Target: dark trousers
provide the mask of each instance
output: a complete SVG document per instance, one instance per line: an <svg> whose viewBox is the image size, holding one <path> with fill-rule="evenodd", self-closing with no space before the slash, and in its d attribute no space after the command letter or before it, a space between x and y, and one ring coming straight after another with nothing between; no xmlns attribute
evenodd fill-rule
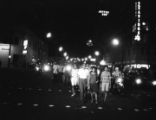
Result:
<svg viewBox="0 0 156 120"><path fill-rule="evenodd" d="M80 95L80 100L83 100L86 94L87 84L87 80L85 79L79 79L79 83Z"/></svg>

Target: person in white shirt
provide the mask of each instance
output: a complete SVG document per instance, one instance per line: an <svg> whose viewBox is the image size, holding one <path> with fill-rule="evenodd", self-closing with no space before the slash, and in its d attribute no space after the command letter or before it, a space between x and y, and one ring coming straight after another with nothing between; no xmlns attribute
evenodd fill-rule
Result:
<svg viewBox="0 0 156 120"><path fill-rule="evenodd" d="M89 74L89 70L85 68L85 65L81 66L83 67L80 67L79 71L78 69L79 82L80 96L80 100L84 100L84 99L86 92L87 86L88 82L87 84L88 79L87 81Z"/></svg>
<svg viewBox="0 0 156 120"><path fill-rule="evenodd" d="M74 65L71 71L71 81L72 91L72 95L70 96L75 96L76 95L75 90L76 85L78 85L78 70L76 65Z"/></svg>
<svg viewBox="0 0 156 120"><path fill-rule="evenodd" d="M101 91L103 95L104 93L104 103L106 101L107 95L109 91L111 84L111 75L109 71L108 72L108 67L107 66L104 68L104 72L103 70L100 77L101 87Z"/></svg>

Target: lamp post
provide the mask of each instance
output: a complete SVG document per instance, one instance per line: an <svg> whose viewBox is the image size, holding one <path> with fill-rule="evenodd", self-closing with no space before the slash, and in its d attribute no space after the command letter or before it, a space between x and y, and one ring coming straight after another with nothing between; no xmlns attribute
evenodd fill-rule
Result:
<svg viewBox="0 0 156 120"><path fill-rule="evenodd" d="M111 45L114 47L118 47L120 44L119 39L117 38L115 38L111 40ZM113 65L113 68L115 63L114 60L113 61L112 67ZM113 58L112 59L115 59Z"/></svg>
<svg viewBox="0 0 156 120"><path fill-rule="evenodd" d="M114 47L117 47L121 44L119 39L118 38L114 38L114 40L113 38L111 42ZM121 51L122 49L121 58L121 66L123 67L124 52L123 45L121 45Z"/></svg>
<svg viewBox="0 0 156 120"><path fill-rule="evenodd" d="M100 54L100 52L99 51L95 51L94 53L96 57L96 63L98 66L98 58Z"/></svg>

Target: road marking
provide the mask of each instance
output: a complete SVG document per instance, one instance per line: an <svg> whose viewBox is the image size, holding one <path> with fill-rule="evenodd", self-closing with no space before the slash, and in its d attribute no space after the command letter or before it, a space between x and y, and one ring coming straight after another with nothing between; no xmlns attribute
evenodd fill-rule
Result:
<svg viewBox="0 0 156 120"><path fill-rule="evenodd" d="M102 110L104 108L102 107L98 107L99 110Z"/></svg>
<svg viewBox="0 0 156 120"><path fill-rule="evenodd" d="M84 106L81 106L80 110L81 109L86 109L88 107Z"/></svg>
<svg viewBox="0 0 156 120"><path fill-rule="evenodd" d="M31 91L32 89L33 88L29 88L27 89Z"/></svg>
<svg viewBox="0 0 156 120"><path fill-rule="evenodd" d="M7 102L3 102L4 105L9 104Z"/></svg>
<svg viewBox="0 0 156 120"><path fill-rule="evenodd" d="M50 104L49 106L50 108L55 106L56 105Z"/></svg>
<svg viewBox="0 0 156 120"><path fill-rule="evenodd" d="M62 92L62 90L60 89L57 91Z"/></svg>
<svg viewBox="0 0 156 120"><path fill-rule="evenodd" d="M145 112L149 110L145 108L142 110L145 111Z"/></svg>
<svg viewBox="0 0 156 120"><path fill-rule="evenodd" d="M49 87L48 92L52 92L52 88L51 90Z"/></svg>
<svg viewBox="0 0 156 120"><path fill-rule="evenodd" d="M135 112L139 112L140 110L137 108L134 109Z"/></svg>
<svg viewBox="0 0 156 120"><path fill-rule="evenodd" d="M67 108L68 108L72 107L69 105L64 106Z"/></svg>
<svg viewBox="0 0 156 120"><path fill-rule="evenodd" d="M38 107L40 105L38 104L33 104L34 107Z"/></svg>
<svg viewBox="0 0 156 120"><path fill-rule="evenodd" d="M118 107L118 108L116 109L120 111L124 109L120 107Z"/></svg>
<svg viewBox="0 0 156 120"><path fill-rule="evenodd" d="M17 106L22 106L24 104L20 102L21 103L17 103Z"/></svg>

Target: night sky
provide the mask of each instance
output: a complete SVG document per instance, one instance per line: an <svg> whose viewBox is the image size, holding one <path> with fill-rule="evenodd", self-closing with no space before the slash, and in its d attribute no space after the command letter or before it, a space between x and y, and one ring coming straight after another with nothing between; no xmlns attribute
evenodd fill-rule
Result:
<svg viewBox="0 0 156 120"><path fill-rule="evenodd" d="M0 3L0 26L1 36L7 35L7 33L11 32L11 29L20 26L24 26L28 28L32 31L39 37L48 43L49 47L49 51L53 51L53 48L57 48L60 44L66 49L70 56L83 56L87 55L92 51L98 49L102 51L105 46L108 45L109 41L114 37L120 37L125 43L127 39L131 32L131 27L133 19L134 11L134 5L133 0L42 0L44 1L38 0L18 0L7 1L1 0ZM148 0L147 2L143 1L143 9L144 19L148 22L153 22L154 24L155 19L154 13L155 7L153 1ZM102 17L97 11L101 9L110 11L110 15L106 17ZM94 44L93 48L86 47L86 43L88 39L92 39ZM45 40L45 34L50 31L53 35L53 39ZM49 53L52 55L52 52Z"/></svg>

